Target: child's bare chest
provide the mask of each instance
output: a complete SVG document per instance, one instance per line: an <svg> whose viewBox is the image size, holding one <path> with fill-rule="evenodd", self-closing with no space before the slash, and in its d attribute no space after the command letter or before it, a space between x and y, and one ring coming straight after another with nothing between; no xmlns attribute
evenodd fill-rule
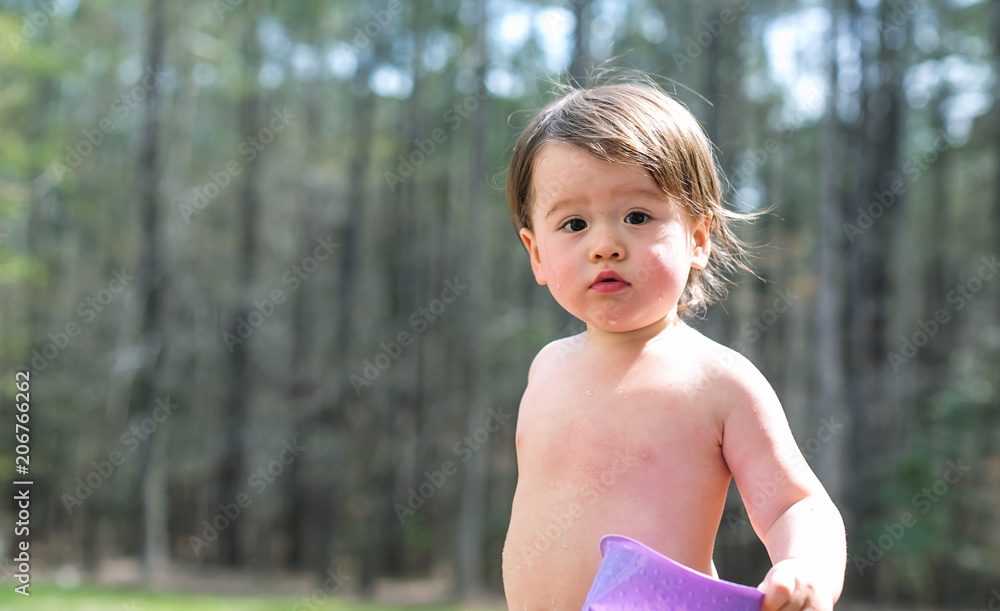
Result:
<svg viewBox="0 0 1000 611"><path fill-rule="evenodd" d="M542 376L530 383L523 397L518 417L518 453L522 476L529 476L534 468L568 484L591 480L621 467L623 462L629 465L633 475L641 479L645 470L654 471L659 479L701 457L719 456L716 425L710 406L690 391L681 371L664 370L670 363L649 359L610 365L591 358L570 356L548 367Z"/></svg>

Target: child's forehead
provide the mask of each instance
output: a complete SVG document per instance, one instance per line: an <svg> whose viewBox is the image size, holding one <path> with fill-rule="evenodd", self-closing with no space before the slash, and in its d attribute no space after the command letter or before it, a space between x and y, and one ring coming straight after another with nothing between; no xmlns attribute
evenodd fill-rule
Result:
<svg viewBox="0 0 1000 611"><path fill-rule="evenodd" d="M534 170L532 174L532 189L536 198L548 194L554 195L573 191L590 191L596 189L611 191L645 191L652 195L667 197L648 170L635 163L604 160L577 146L563 142L549 142L540 147L534 163Z"/></svg>
<svg viewBox="0 0 1000 611"><path fill-rule="evenodd" d="M535 170L534 178L551 178L560 174L575 174L587 176L596 172L620 176L623 180L652 179L649 171L636 163L621 161L608 161L576 145L564 142L548 142L540 147L534 161Z"/></svg>

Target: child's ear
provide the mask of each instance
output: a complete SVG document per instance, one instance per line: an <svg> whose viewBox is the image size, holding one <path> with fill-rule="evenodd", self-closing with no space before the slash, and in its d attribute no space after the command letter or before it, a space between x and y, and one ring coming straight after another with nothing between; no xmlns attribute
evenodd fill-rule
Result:
<svg viewBox="0 0 1000 611"><path fill-rule="evenodd" d="M532 269L537 283L541 285L547 284L541 264L538 246L532 231L527 228L522 228L519 233L521 239L528 252Z"/></svg>
<svg viewBox="0 0 1000 611"><path fill-rule="evenodd" d="M706 215L700 218L695 221L692 230L692 252L691 267L697 269L704 269L708 263L711 250L710 229L713 216L710 211Z"/></svg>

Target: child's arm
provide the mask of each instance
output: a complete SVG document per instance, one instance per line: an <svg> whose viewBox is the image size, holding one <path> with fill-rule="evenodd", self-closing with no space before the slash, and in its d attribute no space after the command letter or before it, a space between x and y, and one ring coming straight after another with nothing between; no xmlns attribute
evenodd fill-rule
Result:
<svg viewBox="0 0 1000 611"><path fill-rule="evenodd" d="M830 610L840 596L843 583L846 560L845 534L841 514L828 498L812 496L794 504L777 518L762 538L774 565L758 588L766 593L762 610L808 607L822 611Z"/></svg>
<svg viewBox="0 0 1000 611"><path fill-rule="evenodd" d="M841 594L846 563L846 548L844 526L839 512L801 454L792 435L780 403L764 377L744 358L737 356L734 366L728 370L720 387L723 393L723 454L746 506L751 525L768 550L773 566L758 588L765 592L763 611L810 608L819 611L830 610Z"/></svg>

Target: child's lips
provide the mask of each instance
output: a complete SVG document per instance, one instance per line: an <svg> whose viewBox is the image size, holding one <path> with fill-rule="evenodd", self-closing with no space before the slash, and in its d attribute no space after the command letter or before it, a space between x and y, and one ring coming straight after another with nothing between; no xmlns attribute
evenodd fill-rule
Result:
<svg viewBox="0 0 1000 611"><path fill-rule="evenodd" d="M605 269L599 273L591 287L591 289L601 293L612 293L622 290L631 284L627 282L615 271L609 269Z"/></svg>
<svg viewBox="0 0 1000 611"><path fill-rule="evenodd" d="M620 291L630 286L629 283L621 281L601 281L593 284L590 288L595 291L601 293L611 293Z"/></svg>

